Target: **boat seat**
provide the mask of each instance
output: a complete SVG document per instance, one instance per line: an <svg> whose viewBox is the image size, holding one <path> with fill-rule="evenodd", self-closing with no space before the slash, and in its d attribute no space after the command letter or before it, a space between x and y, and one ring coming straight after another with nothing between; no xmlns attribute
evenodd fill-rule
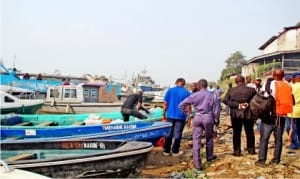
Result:
<svg viewBox="0 0 300 179"><path fill-rule="evenodd" d="M7 159L4 160L8 162L14 161L23 160L33 159L37 159L37 155L36 153L32 153L30 154L20 154L10 157Z"/></svg>
<svg viewBox="0 0 300 179"><path fill-rule="evenodd" d="M83 121L81 122L76 122L71 125L75 126L78 126L85 125L85 122Z"/></svg>
<svg viewBox="0 0 300 179"><path fill-rule="evenodd" d="M31 122L24 122L20 123L14 125L16 126L32 126L34 124Z"/></svg>
<svg viewBox="0 0 300 179"><path fill-rule="evenodd" d="M58 124L52 121L47 121L43 122L37 125L40 126L57 126Z"/></svg>

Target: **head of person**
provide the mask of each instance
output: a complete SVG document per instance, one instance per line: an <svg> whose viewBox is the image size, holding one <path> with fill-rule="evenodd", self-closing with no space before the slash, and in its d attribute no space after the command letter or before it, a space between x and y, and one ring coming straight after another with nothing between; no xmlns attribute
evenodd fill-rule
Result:
<svg viewBox="0 0 300 179"><path fill-rule="evenodd" d="M212 89L213 87L212 83L211 85L210 83L209 88Z"/></svg>
<svg viewBox="0 0 300 179"><path fill-rule="evenodd" d="M282 81L284 77L284 71L281 69L277 69L273 71L273 76L274 80L278 81Z"/></svg>
<svg viewBox="0 0 300 179"><path fill-rule="evenodd" d="M198 91L198 84L199 83L195 82L191 84L191 91L194 92Z"/></svg>
<svg viewBox="0 0 300 179"><path fill-rule="evenodd" d="M200 90L201 89L206 89L208 85L208 83L206 79L200 79L198 82Z"/></svg>
<svg viewBox="0 0 300 179"><path fill-rule="evenodd" d="M246 83L251 83L252 81L252 80L251 76L246 76Z"/></svg>
<svg viewBox="0 0 300 179"><path fill-rule="evenodd" d="M241 84L245 84L245 78L242 76L241 75L237 75L237 78L236 76L235 81L237 85ZM251 78L250 77L250 79L251 79Z"/></svg>
<svg viewBox="0 0 300 179"><path fill-rule="evenodd" d="M260 86L262 81L260 78L256 78L255 80L255 84L256 86Z"/></svg>
<svg viewBox="0 0 300 179"><path fill-rule="evenodd" d="M177 87L178 86L185 86L185 79L183 78L178 78L175 83Z"/></svg>
<svg viewBox="0 0 300 179"><path fill-rule="evenodd" d="M232 83L229 83L228 86L228 88L232 88L233 84L232 86Z"/></svg>
<svg viewBox="0 0 300 179"><path fill-rule="evenodd" d="M292 74L292 79L293 83L296 83L300 82L300 72L297 72Z"/></svg>
<svg viewBox="0 0 300 179"><path fill-rule="evenodd" d="M216 89L220 89L220 86L218 85L217 84Z"/></svg>
<svg viewBox="0 0 300 179"><path fill-rule="evenodd" d="M293 75L284 75L284 79L288 82L290 83L291 82L293 77L291 76Z"/></svg>

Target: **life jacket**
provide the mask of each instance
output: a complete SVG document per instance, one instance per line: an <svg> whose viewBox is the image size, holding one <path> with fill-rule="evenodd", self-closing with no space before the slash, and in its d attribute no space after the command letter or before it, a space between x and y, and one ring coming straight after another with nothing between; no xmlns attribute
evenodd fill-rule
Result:
<svg viewBox="0 0 300 179"><path fill-rule="evenodd" d="M293 110L293 105L292 90L291 88L286 82L282 81L275 81L275 92L276 110L276 114L279 115L287 115L287 114L292 112Z"/></svg>

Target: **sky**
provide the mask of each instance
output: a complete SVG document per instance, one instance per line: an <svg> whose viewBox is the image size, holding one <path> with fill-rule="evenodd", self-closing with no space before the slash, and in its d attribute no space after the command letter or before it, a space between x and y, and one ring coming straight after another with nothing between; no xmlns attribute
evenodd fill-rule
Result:
<svg viewBox="0 0 300 179"><path fill-rule="evenodd" d="M80 76L87 73L98 75L104 75L113 79L131 79L133 75L139 73L144 69L160 85L172 85L178 77L184 77L188 83L204 78L210 81L217 81L220 77L222 69L226 67L225 61L233 52L240 51L246 56L246 60L263 53L257 49L272 36L282 31L283 27L292 26L300 21L300 0L245 0L241 1L237 0L1 0L1 40L0 57L5 65L9 67L13 66L25 73L45 73L52 74L57 69L64 75Z"/></svg>

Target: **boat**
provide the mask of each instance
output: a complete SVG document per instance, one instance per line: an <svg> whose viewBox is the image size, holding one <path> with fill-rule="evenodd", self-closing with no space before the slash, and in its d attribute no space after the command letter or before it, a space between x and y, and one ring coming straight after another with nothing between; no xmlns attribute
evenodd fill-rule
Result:
<svg viewBox="0 0 300 179"><path fill-rule="evenodd" d="M129 141L113 141L91 140L65 140L63 141L53 141L31 142L30 141L19 143L1 143L1 159L7 162L8 165L14 168L19 169L26 170L53 178L81 178L104 177L126 177L140 167L153 147L151 143L147 142Z"/></svg>
<svg viewBox="0 0 300 179"><path fill-rule="evenodd" d="M45 102L40 111L42 113L71 113L75 114L82 113L109 112L114 111L119 111L123 102L119 101L117 96L121 93L121 86L117 84L106 84L90 82L88 83L83 83L76 85L70 85L48 86L47 90Z"/></svg>
<svg viewBox="0 0 300 179"><path fill-rule="evenodd" d="M45 101L41 100L35 99L37 100L29 99L20 99L16 97L2 91L0 91L1 99L1 114L15 113L20 114L33 114L37 112L42 106L44 102Z"/></svg>
<svg viewBox="0 0 300 179"><path fill-rule="evenodd" d="M1 131L1 142L4 143L10 142L21 143L25 141L46 141L72 139L104 139L127 140L148 141L154 144L162 137L166 136L168 134L172 124L167 122L154 122L140 121L136 122L134 121L132 122L126 122L109 124L95 125L73 126L2 126L0 127Z"/></svg>
<svg viewBox="0 0 300 179"><path fill-rule="evenodd" d="M11 179L27 178L34 179L50 179L50 178L45 176L28 171L19 169L15 169L9 166L8 166L6 162L2 160L0 160L0 164L2 164L2 166L0 166L0 178Z"/></svg>
<svg viewBox="0 0 300 179"><path fill-rule="evenodd" d="M24 90L30 90L36 92L43 93L45 94L47 90L47 87L50 86L60 85L61 83L61 81L57 80L47 80L41 79L43 80L33 79L23 79L18 76L14 70L9 70L5 67L3 63L0 63L0 68L1 72L0 77L1 85L20 88Z"/></svg>

